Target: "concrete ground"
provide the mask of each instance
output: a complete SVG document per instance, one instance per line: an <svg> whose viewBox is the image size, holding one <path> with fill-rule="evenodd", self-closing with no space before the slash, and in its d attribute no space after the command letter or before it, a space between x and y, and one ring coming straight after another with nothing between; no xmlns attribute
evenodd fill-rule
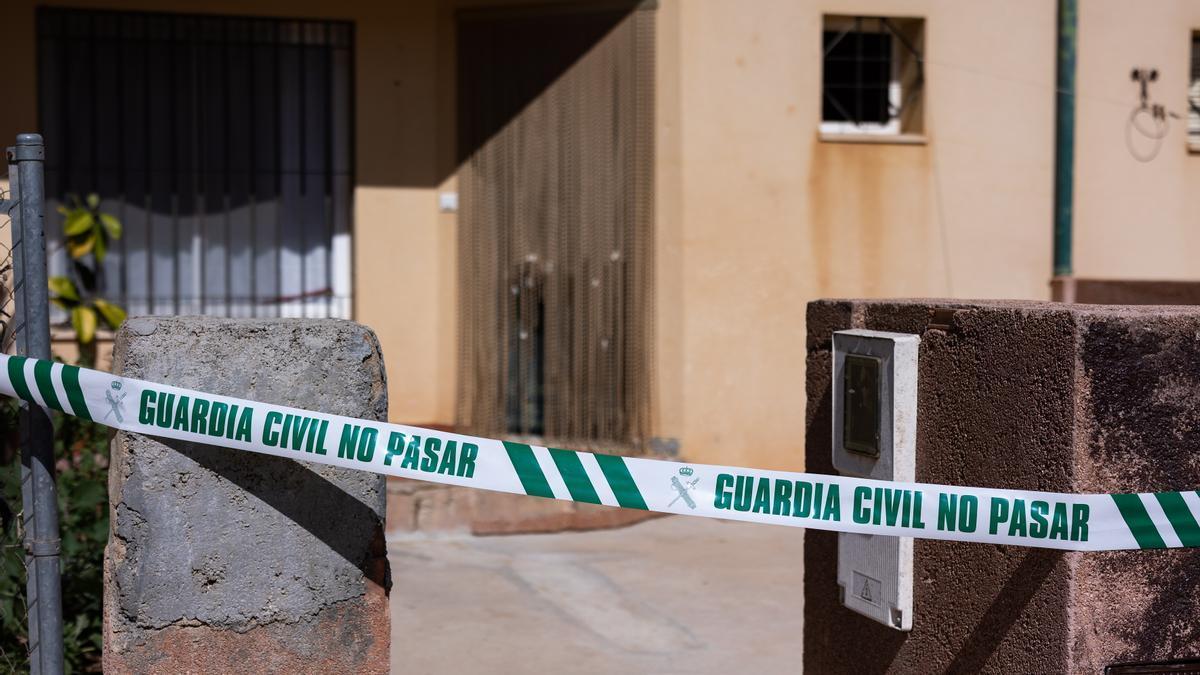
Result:
<svg viewBox="0 0 1200 675"><path fill-rule="evenodd" d="M388 542L394 586L391 593L392 671L398 673L670 673L799 672L801 661L802 631L802 530L686 517L663 517L622 529L550 535L406 537Z"/></svg>

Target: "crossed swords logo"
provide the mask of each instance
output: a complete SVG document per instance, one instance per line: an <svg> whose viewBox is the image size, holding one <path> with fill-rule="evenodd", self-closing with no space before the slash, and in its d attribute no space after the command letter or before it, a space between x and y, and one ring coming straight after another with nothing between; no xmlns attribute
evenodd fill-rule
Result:
<svg viewBox="0 0 1200 675"><path fill-rule="evenodd" d="M128 392L122 392L114 395L114 390L119 392L122 387L120 380L111 382L111 389L105 391L105 397L110 407L109 412L105 414L105 419L115 415L117 422L124 423L123 410L123 402Z"/></svg>
<svg viewBox="0 0 1200 675"><path fill-rule="evenodd" d="M672 476L670 479L672 487L678 494L670 503L668 507L672 506L681 498L690 509L695 509L697 505L695 501L689 493L698 483L700 479L696 478L686 484L680 480L678 476ZM686 476L690 476L695 472L690 467L684 467L679 470L680 475Z"/></svg>

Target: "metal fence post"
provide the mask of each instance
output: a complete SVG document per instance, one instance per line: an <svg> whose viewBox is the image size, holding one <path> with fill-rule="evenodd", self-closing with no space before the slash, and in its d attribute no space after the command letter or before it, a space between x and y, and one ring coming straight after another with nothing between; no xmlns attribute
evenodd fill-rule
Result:
<svg viewBox="0 0 1200 675"><path fill-rule="evenodd" d="M57 675L63 672L63 649L60 565L60 544L53 446L53 430L48 410L37 405L23 404L21 417L23 518L26 559L31 673L38 675ZM10 187L15 208L12 231L16 335L18 353L40 359L50 359L49 307L44 229L44 149L42 136L36 134L21 134L8 152L10 167Z"/></svg>

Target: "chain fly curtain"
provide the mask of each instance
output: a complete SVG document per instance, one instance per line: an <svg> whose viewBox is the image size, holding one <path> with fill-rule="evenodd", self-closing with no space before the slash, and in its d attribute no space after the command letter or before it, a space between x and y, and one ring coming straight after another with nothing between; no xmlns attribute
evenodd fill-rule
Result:
<svg viewBox="0 0 1200 675"><path fill-rule="evenodd" d="M466 13L459 15L460 270L460 426L482 434L512 434L616 448L641 448L647 438L650 401L650 326L652 310L653 9L608 7Z"/></svg>

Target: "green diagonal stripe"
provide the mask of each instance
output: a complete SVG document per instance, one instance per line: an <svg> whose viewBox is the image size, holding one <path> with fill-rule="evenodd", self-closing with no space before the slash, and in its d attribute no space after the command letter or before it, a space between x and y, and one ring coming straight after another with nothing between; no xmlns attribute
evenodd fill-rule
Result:
<svg viewBox="0 0 1200 675"><path fill-rule="evenodd" d="M1200 546L1200 527L1191 512L1181 494L1177 492L1166 492L1155 495L1177 534L1182 544L1187 547Z"/></svg>
<svg viewBox="0 0 1200 675"><path fill-rule="evenodd" d="M87 406L86 401L81 388L79 379L80 375L80 370L77 366L63 365L63 379L64 387L67 393L68 399L74 412L75 416L89 420L93 419Z"/></svg>
<svg viewBox="0 0 1200 675"><path fill-rule="evenodd" d="M1113 494L1112 497L1125 521L1138 544L1142 549L1165 548L1165 543L1152 521L1138 494Z"/></svg>
<svg viewBox="0 0 1200 675"><path fill-rule="evenodd" d="M613 455L596 454L594 455L620 506L644 510L649 510L622 457Z"/></svg>
<svg viewBox="0 0 1200 675"><path fill-rule="evenodd" d="M560 472L571 496L574 501L597 504L601 502L576 452L554 448L548 448L556 466Z"/></svg>
<svg viewBox="0 0 1200 675"><path fill-rule="evenodd" d="M34 369L35 381L41 395L47 406L56 410L64 411L56 393L51 379L52 363L48 361L39 360L35 362Z"/></svg>
<svg viewBox="0 0 1200 675"><path fill-rule="evenodd" d="M525 491L529 495L550 498L555 497L529 445L504 441L504 445Z"/></svg>
<svg viewBox="0 0 1200 675"><path fill-rule="evenodd" d="M35 402L33 398L24 374L24 365L27 360L26 357L18 356L10 356L8 360L8 374L17 395L22 399L32 403Z"/></svg>

